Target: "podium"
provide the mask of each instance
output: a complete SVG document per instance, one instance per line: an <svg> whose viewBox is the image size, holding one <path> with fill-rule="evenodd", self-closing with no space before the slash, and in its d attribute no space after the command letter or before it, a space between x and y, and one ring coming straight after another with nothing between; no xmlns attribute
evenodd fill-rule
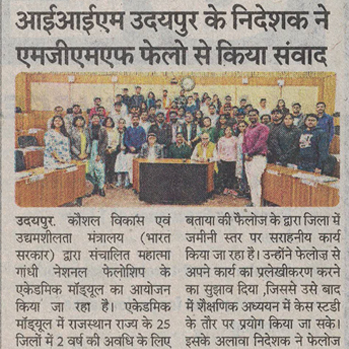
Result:
<svg viewBox="0 0 349 349"><path fill-rule="evenodd" d="M133 160L133 187L139 194L139 200L154 204L198 204L206 201L208 197L214 190L214 162L198 162L182 159L159 159L152 161L145 159L139 159L137 158Z"/></svg>

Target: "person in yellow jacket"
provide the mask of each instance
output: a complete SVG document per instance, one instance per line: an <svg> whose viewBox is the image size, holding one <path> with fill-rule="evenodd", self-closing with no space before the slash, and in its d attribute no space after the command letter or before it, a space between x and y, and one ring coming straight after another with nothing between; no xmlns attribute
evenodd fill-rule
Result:
<svg viewBox="0 0 349 349"><path fill-rule="evenodd" d="M209 134L204 132L200 135L201 141L201 142L197 144L192 154L191 159L192 160L202 162L208 161L211 162L215 162L218 160L216 145L215 143L209 141ZM215 164L215 170L216 174L218 172L218 168L216 163Z"/></svg>

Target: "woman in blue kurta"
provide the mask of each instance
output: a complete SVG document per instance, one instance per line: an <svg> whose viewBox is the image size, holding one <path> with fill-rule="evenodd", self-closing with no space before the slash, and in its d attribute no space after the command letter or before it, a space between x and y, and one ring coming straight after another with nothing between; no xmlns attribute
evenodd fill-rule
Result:
<svg viewBox="0 0 349 349"><path fill-rule="evenodd" d="M52 120L51 127L49 131L45 133L44 142L45 140L44 165L45 169L55 169L63 167L67 164L71 162L70 145L68 134L65 127L63 118L60 116L54 116Z"/></svg>

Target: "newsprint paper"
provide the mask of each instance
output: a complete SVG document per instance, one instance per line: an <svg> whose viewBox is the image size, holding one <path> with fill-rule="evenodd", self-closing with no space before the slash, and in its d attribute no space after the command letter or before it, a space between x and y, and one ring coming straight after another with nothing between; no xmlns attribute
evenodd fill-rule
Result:
<svg viewBox="0 0 349 349"><path fill-rule="evenodd" d="M1 348L191 348L348 348L346 216L348 204L347 159L347 106L348 79L346 23L349 14L346 0L287 0L191 1L31 0L8 0L1 3L1 344Z"/></svg>

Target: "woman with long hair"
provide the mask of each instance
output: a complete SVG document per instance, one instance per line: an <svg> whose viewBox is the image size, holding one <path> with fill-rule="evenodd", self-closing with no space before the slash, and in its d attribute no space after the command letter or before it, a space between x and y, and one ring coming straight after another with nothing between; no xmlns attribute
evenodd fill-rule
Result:
<svg viewBox="0 0 349 349"><path fill-rule="evenodd" d="M72 127L69 135L70 139L71 153L73 160L84 160L88 158L91 150L91 146L90 137L87 127L85 126L86 122L83 116L79 115L74 118L72 123Z"/></svg>
<svg viewBox="0 0 349 349"><path fill-rule="evenodd" d="M150 107L155 107L156 102L155 97L155 95L151 90L148 94L146 102L147 109L148 111Z"/></svg>
<svg viewBox="0 0 349 349"><path fill-rule="evenodd" d="M229 192L236 194L233 190L236 184L236 180L235 173L236 169L237 149L237 137L233 135L232 128L228 126L224 130L224 136L219 139L217 146L217 152L219 161L218 164L219 171L218 172L220 188L218 190L226 195Z"/></svg>
<svg viewBox="0 0 349 349"><path fill-rule="evenodd" d="M284 100L285 99L279 99L278 101L275 109L282 111L283 115L285 115L289 113L289 109L287 107L286 109L286 104Z"/></svg>
<svg viewBox="0 0 349 349"><path fill-rule="evenodd" d="M103 197L106 195L104 190L105 180L105 155L108 142L108 138L106 129L100 125L100 117L98 114L94 114L91 119L90 137L91 139L91 154L90 159L88 163L88 171L86 177L94 186L92 193L92 195L98 194Z"/></svg>
<svg viewBox="0 0 349 349"><path fill-rule="evenodd" d="M105 166L106 184L108 189L115 188L115 165L117 153L117 148L119 141L119 132L115 129L115 125L114 120L110 117L108 117L104 120L103 125L107 129L108 143L105 156Z"/></svg>
<svg viewBox="0 0 349 349"><path fill-rule="evenodd" d="M69 136L66 130L64 120L61 116L56 116L52 117L51 128L49 131L45 133L44 140L45 144L44 159L44 167L47 169L55 169L63 167L71 162L70 145Z"/></svg>
<svg viewBox="0 0 349 349"><path fill-rule="evenodd" d="M125 119L121 118L120 117L116 130L119 135L117 148L117 152L118 154L116 159L115 168L116 175L117 179L116 186L119 187L122 185L122 178L124 174L125 179L124 177L125 186L129 184L128 169L127 164L126 147L124 143L124 139L126 128L126 123Z"/></svg>

